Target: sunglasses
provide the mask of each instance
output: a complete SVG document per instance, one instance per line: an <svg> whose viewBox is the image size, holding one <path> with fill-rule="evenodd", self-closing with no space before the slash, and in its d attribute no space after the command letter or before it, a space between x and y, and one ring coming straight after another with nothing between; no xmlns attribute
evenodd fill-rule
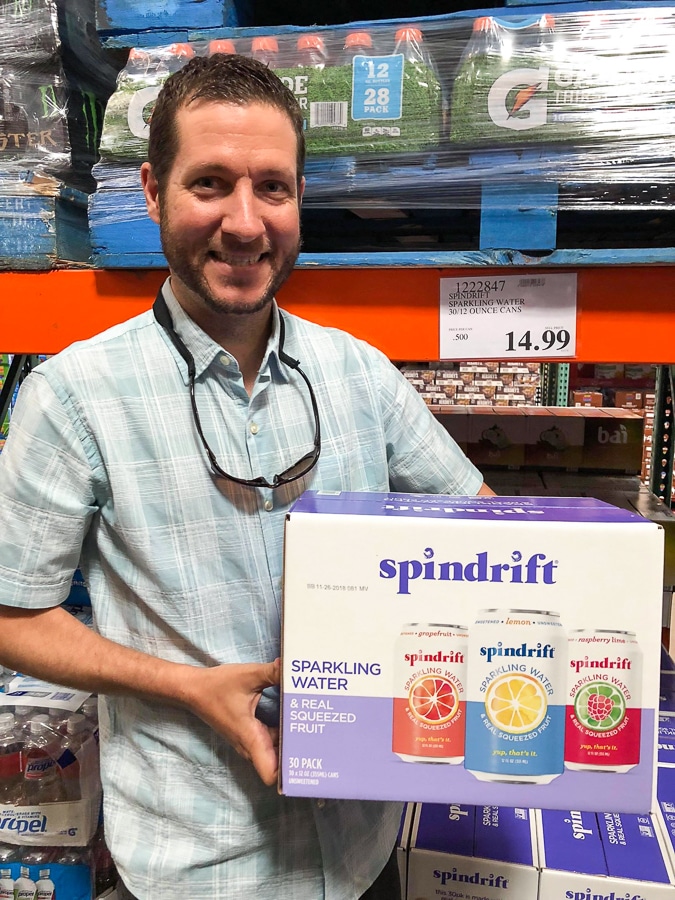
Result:
<svg viewBox="0 0 675 900"><path fill-rule="evenodd" d="M308 474L316 464L320 456L321 442L319 414L315 394L308 378L302 370L298 361L284 352L285 330L283 316L279 317L280 327L278 357L283 363L298 373L307 385L314 418L314 439L313 448L299 460L279 474L273 476L272 482L262 476L250 479L242 479L227 473L218 462L204 435L195 398L195 363L192 355L175 330L172 318L160 288L153 305L153 311L156 321L163 327L176 349L187 365L188 371L190 398L194 422L214 475L244 486L274 489L293 482Z"/></svg>

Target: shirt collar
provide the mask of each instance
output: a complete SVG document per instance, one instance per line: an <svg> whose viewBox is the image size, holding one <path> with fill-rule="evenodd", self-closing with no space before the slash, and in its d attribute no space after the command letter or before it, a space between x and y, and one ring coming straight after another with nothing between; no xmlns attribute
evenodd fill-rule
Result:
<svg viewBox="0 0 675 900"><path fill-rule="evenodd" d="M195 362L195 379L199 379L209 366L216 362L226 370L232 373L239 372L239 367L235 358L224 349L198 326L177 301L168 277L162 287L162 292L176 332L192 355ZM272 329L258 374L269 378L268 369L274 369L277 376L284 381L289 381L287 367L280 364L279 355L280 312L275 300L272 300ZM184 383L188 384L187 366L176 352L176 361L179 366Z"/></svg>

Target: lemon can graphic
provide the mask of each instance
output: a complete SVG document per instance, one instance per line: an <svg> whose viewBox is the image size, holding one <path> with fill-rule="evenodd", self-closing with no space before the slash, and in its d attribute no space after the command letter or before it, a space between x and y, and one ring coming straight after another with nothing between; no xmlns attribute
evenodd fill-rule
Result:
<svg viewBox="0 0 675 900"><path fill-rule="evenodd" d="M574 770L625 773L638 764L640 759L642 683L642 654L634 632L599 629L570 630L569 644L568 683L565 740L565 767Z"/></svg>
<svg viewBox="0 0 675 900"><path fill-rule="evenodd" d="M412 623L403 626L395 645L394 669L396 682L393 702L392 751L406 762L461 764L464 758L466 683L466 664L468 637L467 628L461 625Z"/></svg>
<svg viewBox="0 0 675 900"><path fill-rule="evenodd" d="M526 609L484 609L479 612L475 622L470 628L467 686L467 708L465 768L481 781L546 784L563 773L567 654L567 638L558 612Z"/></svg>

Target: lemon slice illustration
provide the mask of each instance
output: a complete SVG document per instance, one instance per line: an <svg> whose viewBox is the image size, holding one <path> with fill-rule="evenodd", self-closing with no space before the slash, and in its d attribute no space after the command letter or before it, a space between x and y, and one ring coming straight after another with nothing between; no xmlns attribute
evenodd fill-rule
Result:
<svg viewBox="0 0 675 900"><path fill-rule="evenodd" d="M539 681L525 674L517 673L502 676L494 680L488 688L485 700L486 713L491 723L506 733L519 734L531 731L537 728L544 718L547 710L547 698L543 687Z"/></svg>

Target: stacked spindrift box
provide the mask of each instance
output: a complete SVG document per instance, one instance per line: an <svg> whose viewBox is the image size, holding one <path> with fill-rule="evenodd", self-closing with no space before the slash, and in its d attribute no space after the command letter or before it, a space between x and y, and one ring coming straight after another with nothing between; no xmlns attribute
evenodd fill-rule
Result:
<svg viewBox="0 0 675 900"><path fill-rule="evenodd" d="M105 57L92 26L93 12L86 0L33 0L0 4L0 268L38 269L51 268L62 260L85 260L89 257L86 221L86 193L92 189L91 167L96 158L104 105L114 86L117 69Z"/></svg>
<svg viewBox="0 0 675 900"><path fill-rule="evenodd" d="M195 40L158 47L135 48L107 109L90 219L95 261L111 265L164 265L156 226L147 223L137 173L147 147L148 122L156 92L171 70L194 55L237 52L265 60L294 92L304 113L308 152L307 183L303 209L306 252L325 250L324 239L336 250L404 249L408 239L423 249L425 236L436 249L501 248L555 250L558 218L575 214L579 223L596 221L600 213L621 221L622 241L639 241L643 212L654 222L654 209L667 217L671 210L675 172L668 146L674 108L669 59L675 46L675 8L581 11L554 8L556 13L529 15L456 13L404 23L394 20L304 29L286 26L264 36L247 29L204 29L193 32ZM596 232L577 235L580 247L603 237ZM630 210L631 230L620 217Z"/></svg>

